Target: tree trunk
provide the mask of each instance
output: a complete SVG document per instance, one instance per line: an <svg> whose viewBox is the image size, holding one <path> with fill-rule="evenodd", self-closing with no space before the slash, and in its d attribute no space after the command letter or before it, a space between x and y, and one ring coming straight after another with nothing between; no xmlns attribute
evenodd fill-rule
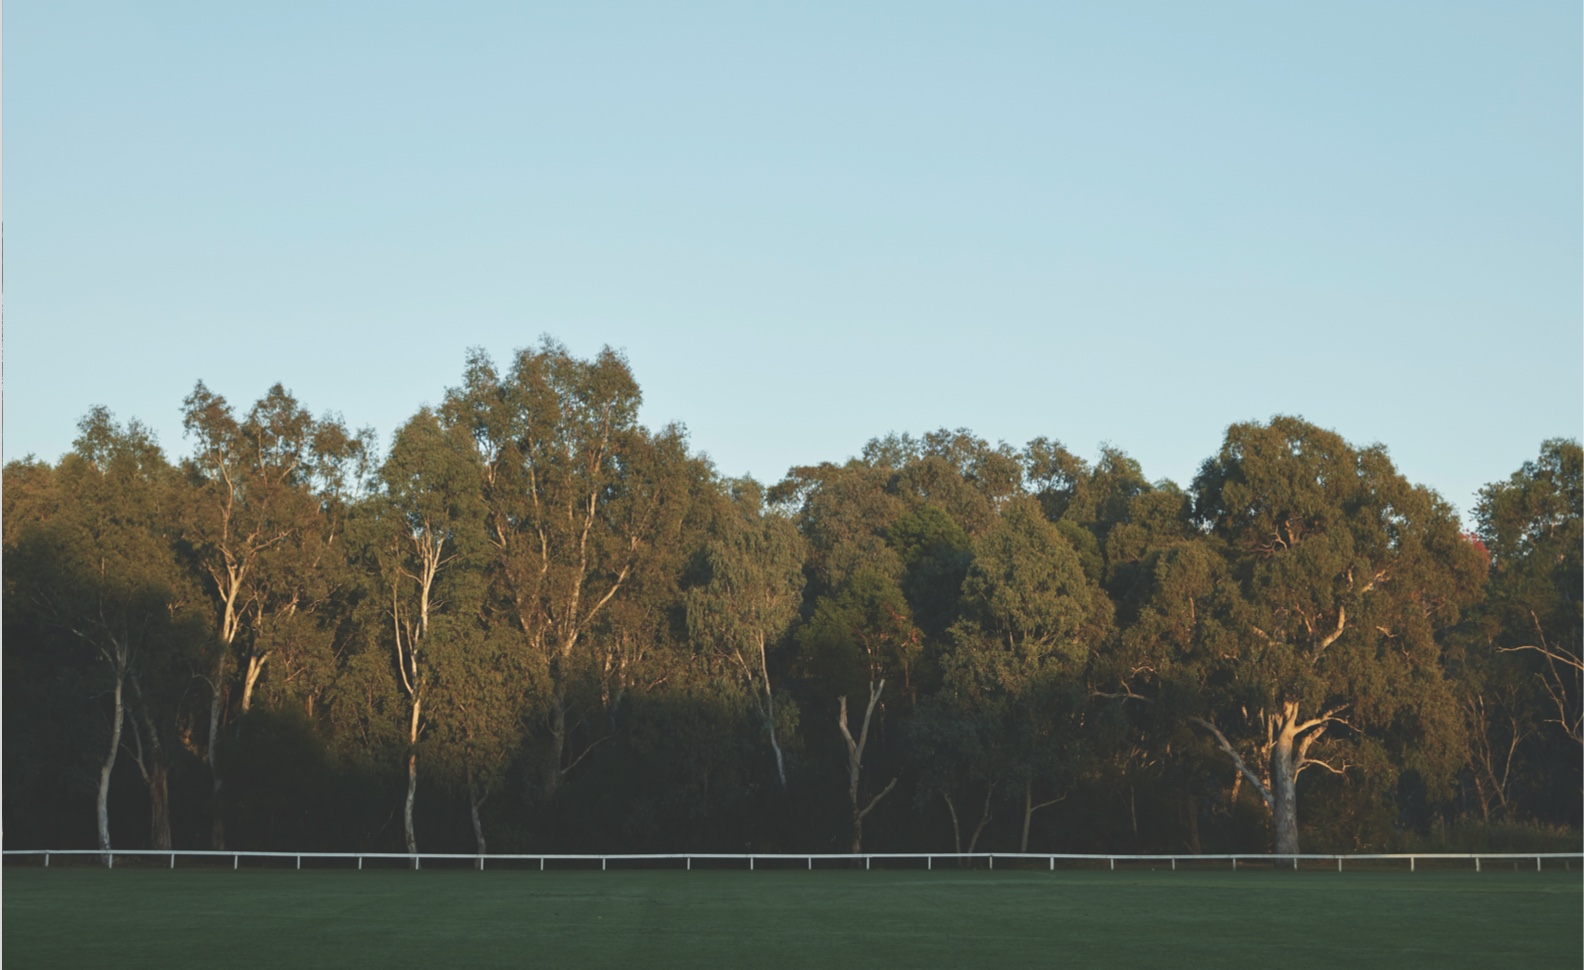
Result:
<svg viewBox="0 0 1584 970"><path fill-rule="evenodd" d="M224 828L221 810L220 794L222 781L218 771L217 750L220 728L227 652L230 648L228 644L222 646L212 686L208 741L206 758L212 776L212 803L211 850L221 850L225 848Z"/></svg>
<svg viewBox="0 0 1584 970"><path fill-rule="evenodd" d="M559 694L552 702L550 730L552 746L552 756L544 777L545 796L547 801L557 793L562 780L562 769L567 737L565 701Z"/></svg>
<svg viewBox="0 0 1584 970"><path fill-rule="evenodd" d="M1272 745L1270 759L1270 779L1272 790L1272 821L1274 833L1274 853L1278 855L1295 855L1299 853L1299 844L1296 805L1296 767L1293 749L1293 719L1289 717Z"/></svg>
<svg viewBox="0 0 1584 970"><path fill-rule="evenodd" d="M468 791L471 822L476 842L477 854L481 857L478 862L478 868L483 869L483 857L486 853L486 841L483 833L479 809L483 799L479 797L470 767L468 773Z"/></svg>
<svg viewBox="0 0 1584 970"><path fill-rule="evenodd" d="M150 844L152 849L167 850L172 848L168 786L169 768L156 759L151 765L147 782L150 804L151 825Z"/></svg>
<svg viewBox="0 0 1584 970"><path fill-rule="evenodd" d="M776 735L772 688L768 672L765 640L761 634L758 644L761 662L761 666L765 695L765 715L769 738L775 757L779 783L784 790L787 786L783 754Z"/></svg>
<svg viewBox="0 0 1584 970"><path fill-rule="evenodd" d="M111 847L108 823L108 797L111 777L116 761L121 742L122 726L124 717L123 694L124 676L117 670L114 692L114 708L111 743L101 767L97 796L97 815L99 846L103 854L103 860L108 868L112 863L109 851Z"/></svg>
<svg viewBox="0 0 1584 970"><path fill-rule="evenodd" d="M1019 852L1026 853L1028 849L1032 815L1034 810L1032 800L1032 781L1025 783L1025 791L1023 820Z"/></svg>
<svg viewBox="0 0 1584 970"><path fill-rule="evenodd" d="M870 799L867 805L859 807L859 791L863 755L874 711L885 685L885 680L881 679L878 683L871 685L870 696L859 736L855 741L848 726L846 696L839 697L838 726L848 748L849 793L852 821L852 840L851 853L861 854L863 820L873 809L897 784L898 778L894 777L882 791Z"/></svg>
<svg viewBox="0 0 1584 970"><path fill-rule="evenodd" d="M250 711L253 694L257 682L262 673L267 654L251 654L248 658L248 666L245 677L243 694L241 704L241 710L244 715Z"/></svg>
<svg viewBox="0 0 1584 970"><path fill-rule="evenodd" d="M414 827L413 812L416 788L416 751L410 751L408 761L408 780L404 811L404 827L407 852L416 855L417 847ZM413 867L417 868L417 862L415 858Z"/></svg>

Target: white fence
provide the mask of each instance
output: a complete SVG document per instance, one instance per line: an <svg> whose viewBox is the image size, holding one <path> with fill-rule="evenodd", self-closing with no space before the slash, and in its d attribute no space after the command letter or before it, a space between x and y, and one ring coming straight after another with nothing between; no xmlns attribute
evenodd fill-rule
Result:
<svg viewBox="0 0 1584 970"><path fill-rule="evenodd" d="M861 859L866 870L876 861L886 864L923 861L927 870L937 861L973 864L980 860L993 870L997 860L1025 868L1045 862L1053 872L1058 863L1096 865L1103 862L1113 871L1120 861L1126 869L1150 863L1178 868L1179 862L1201 869L1223 863L1235 872L1241 865L1299 867L1302 862L1315 868L1335 862L1336 871L1343 871L1345 864L1406 862L1409 871L1416 871L1420 862L1462 862L1478 873L1487 862L1509 862L1524 869L1531 860L1535 871L1543 871L1546 859L1571 871L1576 861L1584 870L1584 853L1418 853L1273 855L1269 854L1181 855L1155 854L944 853L794 853L544 854L499 854L195 850L118 849L6 849L0 854L7 858L39 857L47 868L52 857L101 857L113 869L116 857L169 859L169 868L176 869L177 858L222 861L229 859L238 870L241 861L294 860L298 870L304 860L343 860L361 870L366 859L382 862L400 861L418 870L424 861L465 861L482 871L487 863L510 864L537 863L541 871L549 864L561 868L598 864L603 871L615 864L658 863L676 865L691 871L695 860L709 863L738 862L753 871L760 862L784 868L799 862L814 870L816 862L856 864Z"/></svg>

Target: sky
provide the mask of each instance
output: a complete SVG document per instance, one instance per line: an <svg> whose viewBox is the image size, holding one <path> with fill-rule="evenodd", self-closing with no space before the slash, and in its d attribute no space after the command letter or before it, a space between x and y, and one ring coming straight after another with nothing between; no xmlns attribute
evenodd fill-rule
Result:
<svg viewBox="0 0 1584 970"><path fill-rule="evenodd" d="M791 466L846 459L877 435L957 426L1016 446L1043 434L1090 458L1107 442L1132 454L1148 476L1187 483L1232 423L1295 413L1361 444L1384 442L1401 470L1469 514L1481 485L1508 477L1549 438L1584 434L1584 168L1580 6L1576 3L1088 3L156 3L12 2L3 19L3 457L57 459L92 405L149 424L172 456L185 455L180 403L199 379L242 409L280 381L306 405L383 435L459 382L471 346L503 359L549 333L579 356L622 349L644 391L646 424L680 422L722 473L777 481Z"/></svg>

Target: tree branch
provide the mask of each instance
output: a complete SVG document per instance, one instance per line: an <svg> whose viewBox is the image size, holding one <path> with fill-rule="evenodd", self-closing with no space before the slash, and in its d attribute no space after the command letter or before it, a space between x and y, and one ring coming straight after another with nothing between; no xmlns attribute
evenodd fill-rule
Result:
<svg viewBox="0 0 1584 970"><path fill-rule="evenodd" d="M1233 761L1239 772L1248 779L1260 794L1269 809L1274 811L1274 800L1268 788L1258 775L1249 768L1244 760L1219 729L1209 721L1199 717L1190 717L1191 721L1205 728L1213 734L1218 745Z"/></svg>

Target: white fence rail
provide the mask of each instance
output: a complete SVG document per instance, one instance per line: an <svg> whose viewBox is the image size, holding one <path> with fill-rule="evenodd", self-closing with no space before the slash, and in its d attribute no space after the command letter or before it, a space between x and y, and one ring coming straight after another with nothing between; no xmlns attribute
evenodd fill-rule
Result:
<svg viewBox="0 0 1584 970"><path fill-rule="evenodd" d="M1509 862L1525 867L1532 860L1535 871L1543 871L1545 859L1572 871L1574 861L1584 870L1584 853L1389 853L1367 854L1222 854L1198 855L1145 854L955 853L708 853L622 854L502 854L193 850L122 849L5 849L0 854L7 858L41 857L44 868L49 866L51 857L100 857L112 869L116 857L168 857L171 870L179 859L231 860L236 870L242 860L293 859L300 870L304 859L354 861L361 871L366 860L404 862L418 870L424 861L468 861L481 871L489 863L537 863L541 871L549 864L561 866L598 862L602 871L614 863L672 863L691 871L694 862L743 862L750 871L759 863L785 864L804 863L812 871L816 861L857 863L860 859L867 870L876 862L924 861L926 869L932 869L935 861L966 863L982 861L992 870L997 860L1019 864L1046 863L1053 872L1058 863L1107 863L1109 870L1147 863L1168 864L1175 871L1180 861L1201 869L1212 863L1227 863L1234 872L1242 865L1293 866L1335 863L1337 872L1343 871L1345 863L1406 861L1409 871L1416 871L1420 862L1466 862L1478 873L1485 862Z"/></svg>

